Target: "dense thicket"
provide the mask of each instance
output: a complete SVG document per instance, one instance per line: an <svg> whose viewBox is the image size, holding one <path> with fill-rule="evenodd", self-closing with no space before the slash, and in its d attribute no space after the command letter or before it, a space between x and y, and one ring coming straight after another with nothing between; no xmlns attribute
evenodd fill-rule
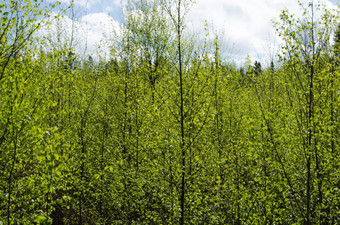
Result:
<svg viewBox="0 0 340 225"><path fill-rule="evenodd" d="M192 2L181 0L154 0L150 1L132 1L126 6L121 32L113 41L110 60L81 59L74 51L72 44L61 43L53 48L44 48L44 40L33 35L49 16L48 10L56 5L47 5L39 1L0 1L0 28L0 224L247 224L340 224L340 165L339 144L340 70L339 65L340 39L336 12L330 11L319 4L300 5L304 16L298 19L285 10L274 25L283 42L278 61L265 68L259 62L251 63L240 69L223 60L220 51L220 35L210 33L207 25L204 30L206 39L198 40L186 30L186 17Z"/></svg>

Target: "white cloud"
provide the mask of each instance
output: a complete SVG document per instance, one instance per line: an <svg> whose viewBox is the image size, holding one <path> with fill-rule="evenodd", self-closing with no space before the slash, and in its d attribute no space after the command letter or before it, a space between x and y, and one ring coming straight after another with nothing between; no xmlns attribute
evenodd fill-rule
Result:
<svg viewBox="0 0 340 225"><path fill-rule="evenodd" d="M91 54L95 54L99 46L104 53L108 52L110 42L114 37L115 33L119 33L120 26L118 22L116 21L106 13L92 13L94 14L89 14L81 18L81 22L86 29L87 35L88 52Z"/></svg>
<svg viewBox="0 0 340 225"><path fill-rule="evenodd" d="M73 20L66 16L59 17L59 19L55 19L51 21L51 26L47 29L42 29L39 34L47 38L50 44L50 48L54 48L56 46L74 47L77 53L82 56L91 55L95 57L99 52L106 54L109 52L109 43L114 37L115 33L119 33L120 24L107 14L105 13L91 13L84 16L77 20Z"/></svg>
<svg viewBox="0 0 340 225"><path fill-rule="evenodd" d="M195 27L202 30L205 18L210 23L212 23L215 28L223 30L225 35L228 39L229 45L233 45L234 51L234 57L237 61L241 61L249 54L253 60L264 60L270 57L268 52L272 52L271 48L274 44L279 42L274 31L272 19L278 19L281 10L288 9L290 13L297 15L301 15L299 6L297 0L259 0L255 1L243 0L208 0L196 0L196 4L193 7L190 13L190 18ZM327 1L326 5L331 8L336 8L334 4ZM309 1L303 0L304 4Z"/></svg>
<svg viewBox="0 0 340 225"><path fill-rule="evenodd" d="M273 19L279 19L281 9L287 9L292 13L298 16L302 14L299 6L297 0L259 0L255 1L245 0L197 0L189 13L190 26L193 26L197 30L202 31L206 20L213 25L214 29L223 33L227 43L228 53L232 48L232 58L238 62L244 61L248 53L252 60L265 60L274 55L274 47L280 42L276 37L275 30L271 21ZM87 9L90 12L94 12L103 11L100 13L90 13L73 22L73 24L77 31L75 35L80 42L77 48L79 52L86 47L87 53L94 54L101 40L108 41L112 36L112 30L116 29L119 33L119 23L107 14L126 4L127 0L114 0L110 1L100 0L74 0L75 4ZM64 17L62 26L71 31L72 19ZM336 8L336 4L326 1L326 5L331 8ZM107 51L107 46L101 44L102 50ZM70 31L66 31L66 36L70 37ZM61 0L68 3L72 0ZM309 0L301 0L306 4Z"/></svg>

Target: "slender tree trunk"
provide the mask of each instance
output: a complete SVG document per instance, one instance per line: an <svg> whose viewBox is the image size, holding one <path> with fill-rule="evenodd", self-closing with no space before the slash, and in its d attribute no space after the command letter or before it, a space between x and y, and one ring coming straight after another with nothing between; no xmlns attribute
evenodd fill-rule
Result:
<svg viewBox="0 0 340 225"><path fill-rule="evenodd" d="M80 174L80 178L81 186L80 184L81 191L80 189L79 204L79 224L81 225L83 224L82 217L82 212L83 194L83 188L84 170L84 162L85 148L84 131L86 123L84 118L82 118L81 121L81 129L80 133L81 137L81 143L82 147L81 152L81 163ZM85 116L84 114L83 116Z"/></svg>
<svg viewBox="0 0 340 225"><path fill-rule="evenodd" d="M314 89L313 91L314 85L314 65L315 55L314 50L315 46L314 41L314 20L313 22L314 16L314 8L313 4L311 5L312 9L312 48L313 46L312 55L312 60L310 68L309 92L308 107L308 125L307 123L308 131L308 136L307 157L307 177L306 188L307 190L306 220L307 225L311 224L311 201L312 183L312 179L311 174L312 176L311 165L311 157L313 145L313 136L314 128L313 130L314 123L313 125L314 115Z"/></svg>
<svg viewBox="0 0 340 225"><path fill-rule="evenodd" d="M13 142L14 144L13 160L12 164L8 180L8 196L7 213L7 220L8 224L10 224L11 216L10 208L11 208L12 189L12 180L13 172L15 165L16 158L17 152L17 136Z"/></svg>
<svg viewBox="0 0 340 225"><path fill-rule="evenodd" d="M139 119L138 115L139 111L139 100L138 102L139 92L139 86L138 77L136 80L136 84L135 91L137 92L137 96L134 97L138 99L135 101L135 116L136 134L136 166L136 170L139 171L139 148L140 142L139 144L140 130Z"/></svg>
<svg viewBox="0 0 340 225"><path fill-rule="evenodd" d="M100 163L101 161L101 175L100 177L102 186L101 184L101 186L100 209L99 209L101 217L102 218L104 217L103 212L104 200L103 196L104 190L104 176L103 176L105 168L104 156L105 146L105 142L107 135L107 123L106 119L107 107L107 99L105 100L104 119L105 119L102 124L103 128L102 138L101 143L101 158Z"/></svg>
<svg viewBox="0 0 340 225"><path fill-rule="evenodd" d="M182 63L181 34L182 25L181 27L182 20L181 15L181 0L178 0L177 11L177 37L178 41L177 45L178 49L178 58L179 70L180 92L180 114L181 136L181 145L180 143L182 161L181 190L181 195L180 199L181 209L181 213L180 224L182 225L184 224L185 216L185 186L186 164L186 158L185 139L184 118L184 106L183 85L183 78Z"/></svg>

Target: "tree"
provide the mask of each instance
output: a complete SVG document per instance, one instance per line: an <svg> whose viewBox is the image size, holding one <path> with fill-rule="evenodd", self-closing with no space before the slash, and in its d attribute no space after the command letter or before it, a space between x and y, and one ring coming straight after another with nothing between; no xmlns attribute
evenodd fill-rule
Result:
<svg viewBox="0 0 340 225"><path fill-rule="evenodd" d="M0 184L3 191L2 196L6 196L2 201L6 207L1 207L0 212L1 217L6 219L7 224L18 223L27 223L43 221L48 221L48 214L53 210L50 202L51 196L52 175L50 169L54 162L50 149L52 143L48 141L52 130L44 124L45 110L52 103L46 100L47 84L50 77L45 77L41 71L44 59L34 60L38 53L35 43L38 39L34 36L37 30L44 24L49 16L49 10L60 3L47 5L40 1L0 1L1 22L0 35L0 92L1 98L0 103L1 107L0 112L0 150L1 174L2 178ZM45 181L38 184L39 177L43 177ZM29 197L33 203L26 202Z"/></svg>
<svg viewBox="0 0 340 225"><path fill-rule="evenodd" d="M280 16L282 23L277 25L277 30L285 43L283 47L281 58L285 70L284 77L286 93L287 105L294 116L291 120L290 124L295 124L290 129L294 130L295 138L291 137L287 143L297 143L288 148L297 150L293 155L301 155L305 156L301 158L297 157L293 159L296 166L285 164L285 178L289 185L291 193L293 197L293 204L299 213L296 215L297 220L306 224L311 224L317 221L331 221L333 217L329 206L325 207L325 202L330 201L324 196L328 196L325 173L330 169L324 162L329 162L334 159L334 155L329 153L330 139L326 137L330 135L328 127L332 120L326 106L332 104L329 100L329 95L332 91L330 87L333 80L328 72L332 66L325 61L330 52L330 38L336 17L326 10L319 4L314 4L312 0L305 9L301 2L300 5L303 9L303 18L297 20L285 10ZM315 16L318 9L324 13L318 18ZM304 182L300 182L293 177L294 172ZM300 193L301 188L305 191ZM274 134L273 130L269 131Z"/></svg>
<svg viewBox="0 0 340 225"><path fill-rule="evenodd" d="M126 21L125 26L130 32L131 44L138 46L140 53L140 69L146 70L146 75L145 79L149 83L152 95L152 101L155 101L156 84L163 75L164 77L166 60L166 53L172 35L169 29L169 22L164 10L162 10L162 1L158 0L150 1L146 1L130 1L125 10L125 17Z"/></svg>

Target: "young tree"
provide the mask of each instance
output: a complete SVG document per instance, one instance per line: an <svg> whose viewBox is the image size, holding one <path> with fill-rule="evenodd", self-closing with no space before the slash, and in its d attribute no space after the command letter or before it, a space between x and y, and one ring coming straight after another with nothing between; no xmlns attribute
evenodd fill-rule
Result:
<svg viewBox="0 0 340 225"><path fill-rule="evenodd" d="M6 219L7 224L17 223L48 222L48 217L53 208L51 204L53 177L52 168L55 161L54 154L50 151L53 145L52 128L45 125L46 109L53 104L47 98L49 77L43 73L44 58L39 58L38 49L35 44L40 40L34 36L37 30L45 23L51 8L60 3L47 5L42 1L0 1L1 22L0 35L0 107L0 140L1 177L5 178L0 184L4 192L1 196L5 196L4 202L6 207L1 207L0 212L1 217ZM44 180L39 183L39 179Z"/></svg>
<svg viewBox="0 0 340 225"><path fill-rule="evenodd" d="M334 219L325 219L333 217L333 210L324 204L330 200L325 196L329 196L327 189L326 175L330 168L325 164L334 159L335 155L330 153L329 148L330 144L328 136L330 135L328 127L331 122L328 107L332 104L329 98L331 90L332 77L328 71L332 66L327 61L330 51L330 39L336 17L329 11L323 8L321 4L317 4L311 1L305 9L301 2L304 17L300 19L296 19L286 11L282 12L281 16L282 24L276 24L279 35L283 38L284 44L281 57L285 71L283 75L286 91L285 96L289 109L292 113L293 117L289 119L290 128L295 137L290 137L288 143L293 144L290 146L286 145L287 148L295 151L289 154L295 155L294 159L290 165L287 162L282 168L285 174L285 178L290 188L293 206L298 213L295 220L307 224L312 224L318 221L328 221ZM316 11L322 12L320 17L316 17ZM267 131L274 134L274 130ZM296 173L297 179L292 175ZM282 149L285 145L280 144ZM299 190L305 190L300 193Z"/></svg>
<svg viewBox="0 0 340 225"><path fill-rule="evenodd" d="M141 70L145 70L146 74L145 78L151 88L152 100L154 103L155 99L156 85L164 74L167 54L166 52L172 35L169 28L169 21L165 12L162 8L162 0L147 1L143 0L141 1L129 1L129 2L125 10L125 27L130 31L131 43L139 47L140 60L139 58L140 64L139 66Z"/></svg>

